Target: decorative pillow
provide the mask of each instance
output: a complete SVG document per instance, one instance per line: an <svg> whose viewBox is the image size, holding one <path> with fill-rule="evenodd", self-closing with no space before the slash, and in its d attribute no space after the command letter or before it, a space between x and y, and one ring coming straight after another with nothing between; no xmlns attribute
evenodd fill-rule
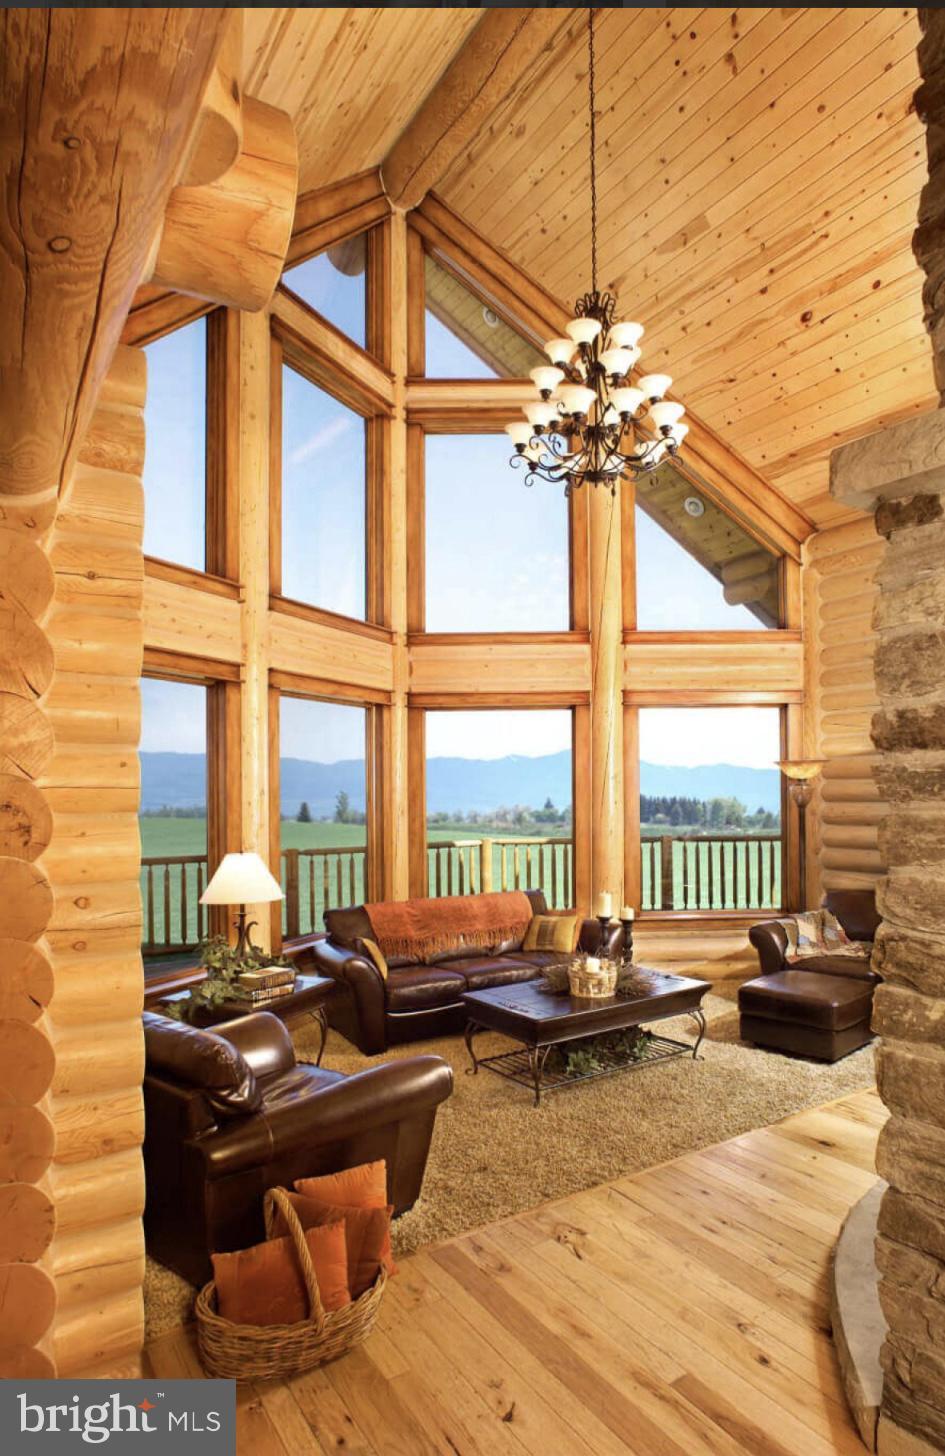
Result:
<svg viewBox="0 0 945 1456"><path fill-rule="evenodd" d="M578 934L578 916L571 914L545 914L533 916L526 932L522 947L522 952L537 951L548 951L562 953L572 953L576 946Z"/></svg>
<svg viewBox="0 0 945 1456"><path fill-rule="evenodd" d="M374 940L367 938L359 938L356 943L356 947L367 959L373 963L384 980L388 979L388 962L380 948Z"/></svg>
<svg viewBox="0 0 945 1456"><path fill-rule="evenodd" d="M296 1180L294 1186L296 1193L324 1207L346 1210L355 1209L388 1209L386 1162L382 1159L327 1175ZM381 1257L391 1274L397 1273L391 1245L388 1218L386 1237L381 1246ZM301 1223L306 1226L304 1218L299 1214Z"/></svg>
<svg viewBox="0 0 945 1456"><path fill-rule="evenodd" d="M294 1242L290 1237L280 1237L242 1251L211 1254L220 1316L237 1323L260 1325L292 1324L307 1319L310 1313L308 1294L300 1268ZM336 1310L352 1303L348 1282L348 1260L344 1221L339 1215L336 1221L306 1230L306 1241L315 1269L321 1300L326 1310Z"/></svg>
<svg viewBox="0 0 945 1456"><path fill-rule="evenodd" d="M333 1227L338 1219L343 1220L347 1262L347 1281L352 1299L356 1299L374 1283L381 1265L392 1275L397 1272L392 1253L390 1239L390 1220L392 1206L377 1208L346 1208L330 1205L290 1192L288 1196L303 1228L307 1231L327 1225ZM273 1227L273 1235L277 1238L286 1231L284 1216L278 1211Z"/></svg>

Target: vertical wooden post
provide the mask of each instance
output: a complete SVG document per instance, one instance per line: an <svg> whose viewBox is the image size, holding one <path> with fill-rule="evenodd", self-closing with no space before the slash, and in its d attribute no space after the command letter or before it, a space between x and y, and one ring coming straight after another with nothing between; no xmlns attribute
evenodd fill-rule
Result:
<svg viewBox="0 0 945 1456"><path fill-rule="evenodd" d="M240 408L238 457L240 574L243 590L241 625L243 676L241 715L242 849L258 853L267 864L270 859L268 627L269 571L269 515L270 329L267 314L240 313L238 327ZM272 942L271 923L279 924L269 906L248 907L251 919L257 919L256 943L268 950ZM279 868L269 864L275 874Z"/></svg>
<svg viewBox="0 0 945 1456"><path fill-rule="evenodd" d="M480 843L480 892L485 893L492 891L493 853L493 839L483 839Z"/></svg>
<svg viewBox="0 0 945 1456"><path fill-rule="evenodd" d="M385 893L394 899L406 899L410 892L410 838L408 769L409 765L407 692L409 687L407 567L407 467L406 378L408 355L408 275L406 218L404 214L396 211L390 219L389 337L394 378L394 410L390 425L390 472L389 495L391 528L389 541L390 623L393 633L393 689L389 720L389 771L385 778L382 814L387 827L385 837Z"/></svg>
<svg viewBox="0 0 945 1456"><path fill-rule="evenodd" d="M671 836L661 836L660 841L661 899L661 909L665 911L674 909L674 878L673 855L673 840Z"/></svg>
<svg viewBox="0 0 945 1456"><path fill-rule="evenodd" d="M286 937L291 940L300 934L300 896L299 873L299 850L295 848L286 848L285 853L286 864L285 893Z"/></svg>
<svg viewBox="0 0 945 1456"><path fill-rule="evenodd" d="M591 879L592 907L601 891L611 893L617 906L622 903L624 878L624 838L622 656L621 486L613 496L606 486L584 486L588 492L589 534L589 585L591 650Z"/></svg>

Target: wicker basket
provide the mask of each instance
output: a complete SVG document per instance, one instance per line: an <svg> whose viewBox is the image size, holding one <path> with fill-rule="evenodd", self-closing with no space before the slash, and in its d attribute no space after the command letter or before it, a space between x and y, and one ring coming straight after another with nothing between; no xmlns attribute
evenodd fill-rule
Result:
<svg viewBox="0 0 945 1456"><path fill-rule="evenodd" d="M364 1340L373 1328L388 1278L382 1267L373 1285L353 1302L336 1311L326 1311L321 1302L317 1280L301 1224L285 1192L276 1187L265 1194L265 1213L267 1233L270 1237L277 1210L282 1213L293 1240L309 1298L310 1318L293 1324L260 1326L234 1323L218 1315L214 1281L210 1281L199 1291L195 1306L201 1362L209 1375L240 1380L283 1378L332 1360Z"/></svg>
<svg viewBox="0 0 945 1456"><path fill-rule="evenodd" d="M602 998L614 996L619 968L617 961L606 959L600 961L600 974L589 976L584 959L576 959L568 966L568 975L571 995L584 998Z"/></svg>

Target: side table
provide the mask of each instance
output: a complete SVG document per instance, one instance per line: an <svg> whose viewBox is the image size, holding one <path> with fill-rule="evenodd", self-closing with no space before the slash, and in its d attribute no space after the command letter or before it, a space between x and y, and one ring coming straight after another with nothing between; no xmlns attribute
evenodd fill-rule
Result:
<svg viewBox="0 0 945 1456"><path fill-rule="evenodd" d="M327 1036L327 1002L337 989L335 978L312 974L298 973L292 993L261 1005L253 1005L239 999L224 1001L214 1007L203 1007L196 1015L194 1025L208 1027L232 1020L256 1011L267 1011L275 1015L289 1027L311 1018L320 1028L320 1042L315 1064L320 1066ZM186 999L188 991L180 991L163 998L161 1005L166 1005Z"/></svg>

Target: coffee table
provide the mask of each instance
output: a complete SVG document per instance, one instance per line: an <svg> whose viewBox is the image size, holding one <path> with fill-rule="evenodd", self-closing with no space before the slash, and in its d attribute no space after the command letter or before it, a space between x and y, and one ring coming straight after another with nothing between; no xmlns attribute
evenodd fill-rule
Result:
<svg viewBox="0 0 945 1456"><path fill-rule="evenodd" d="M580 1082L687 1054L697 1059L706 1024L700 1003L711 985L707 981L665 974L638 966L631 981L608 998L580 998L552 991L540 980L463 993L468 1019L464 1040L473 1065L467 1070L475 1076L481 1066L533 1090L535 1106L540 1105L541 1094ZM682 1014L694 1019L699 1034L693 1044L644 1031L632 1054L629 1050L606 1055L604 1066L587 1072L569 1072L565 1069L546 1070L551 1048L585 1037L637 1027ZM472 1043L481 1030L499 1031L520 1044L516 1050L478 1059Z"/></svg>
<svg viewBox="0 0 945 1456"><path fill-rule="evenodd" d="M327 1035L327 1021L326 1006L329 999L336 992L338 983L334 978L312 974L297 973L292 993L258 1005L242 1000L223 1001L219 1005L202 1007L197 1014L195 1025L202 1027L209 1027L247 1015L254 1011L267 1011L275 1015L290 1028L310 1016L320 1028L320 1043L315 1065L320 1065ZM184 991L164 997L162 1004L184 999L188 993Z"/></svg>

